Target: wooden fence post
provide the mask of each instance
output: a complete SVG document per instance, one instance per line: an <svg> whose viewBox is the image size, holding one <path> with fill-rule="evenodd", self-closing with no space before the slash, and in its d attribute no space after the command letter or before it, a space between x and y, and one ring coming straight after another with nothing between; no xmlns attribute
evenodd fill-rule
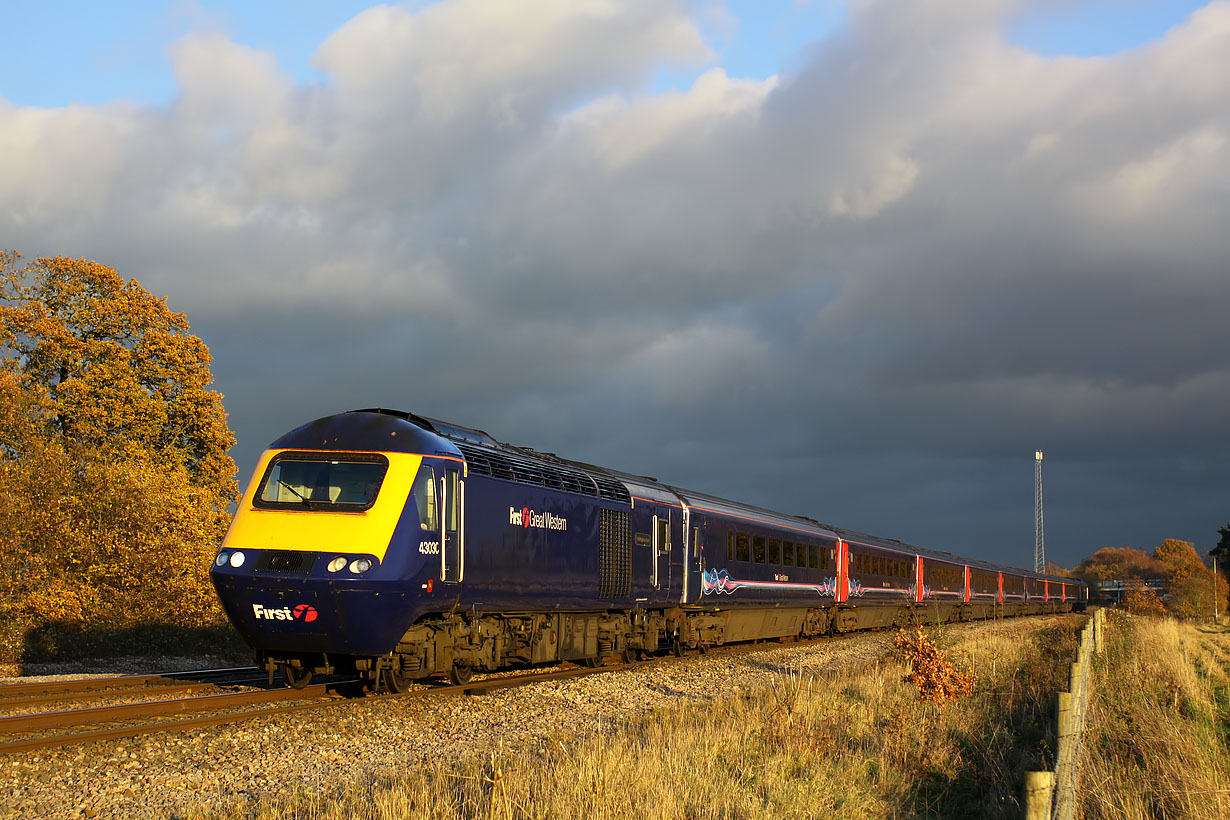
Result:
<svg viewBox="0 0 1230 820"><path fill-rule="evenodd" d="M1049 771L1033 771L1026 773L1025 792L1025 820L1050 820L1054 774Z"/></svg>

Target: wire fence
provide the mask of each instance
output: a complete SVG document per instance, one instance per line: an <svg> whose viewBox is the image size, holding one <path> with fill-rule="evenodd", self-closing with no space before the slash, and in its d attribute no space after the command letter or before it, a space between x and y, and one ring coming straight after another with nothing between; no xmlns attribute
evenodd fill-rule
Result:
<svg viewBox="0 0 1230 820"><path fill-rule="evenodd" d="M1069 690L1058 694L1058 741L1055 770L1027 772L1025 784L1025 820L1075 820L1078 802L1078 761L1081 756L1086 720L1093 686L1092 669L1093 654L1102 652L1105 609L1097 609L1082 630L1076 661L1071 664Z"/></svg>

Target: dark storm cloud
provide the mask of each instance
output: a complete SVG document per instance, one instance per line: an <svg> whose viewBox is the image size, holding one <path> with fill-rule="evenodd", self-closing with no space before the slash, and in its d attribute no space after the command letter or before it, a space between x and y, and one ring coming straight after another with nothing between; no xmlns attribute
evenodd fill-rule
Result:
<svg viewBox="0 0 1230 820"><path fill-rule="evenodd" d="M532 15L486 0L453 0L423 8L375 7L323 42L314 61L330 81L298 87L266 55L212 34L186 38L172 52L182 94L162 110L118 105L41 110L0 105L0 244L25 251L97 257L168 297L210 344L246 472L267 440L317 415L362 406L394 406L485 428L503 439L902 539L1022 564L1032 560L1032 451L1046 449L1049 549L1065 564L1111 542L1149 547L1172 535L1208 544L1230 516L1227 329L1230 245L1230 3L1213 3L1159 41L1106 59L1045 58L1010 44L1002 32L1014 4L852 2L848 29L810 48L791 75L751 81L709 67L688 91L649 93L644 83L664 64L703 65L714 58L682 3L544 4Z"/></svg>

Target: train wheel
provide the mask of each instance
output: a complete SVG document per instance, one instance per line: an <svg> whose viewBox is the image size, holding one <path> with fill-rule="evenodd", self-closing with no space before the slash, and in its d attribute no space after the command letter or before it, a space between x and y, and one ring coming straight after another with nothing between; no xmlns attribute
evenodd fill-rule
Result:
<svg viewBox="0 0 1230 820"><path fill-rule="evenodd" d="M598 657L586 657L588 658L583 658L576 661L577 664L585 668L596 668L601 665L602 659Z"/></svg>
<svg viewBox="0 0 1230 820"><path fill-rule="evenodd" d="M314 675L311 669L298 668L287 665L282 665L282 671L285 679L288 685L294 689L303 689L308 685Z"/></svg>
<svg viewBox="0 0 1230 820"><path fill-rule="evenodd" d="M685 649L680 639L674 638L672 645L672 652L677 657L683 657L685 654Z"/></svg>
<svg viewBox="0 0 1230 820"><path fill-rule="evenodd" d="M382 678L384 689L388 692L397 694L401 694L410 690L413 679L403 675L398 671L390 669L385 669L382 674Z"/></svg>
<svg viewBox="0 0 1230 820"><path fill-rule="evenodd" d="M472 667L460 665L455 663L452 667L449 674L450 680L454 685L463 685L471 681L474 673Z"/></svg>
<svg viewBox="0 0 1230 820"><path fill-rule="evenodd" d="M641 652L638 650L630 648L625 648L623 652L623 662L626 664L632 664L641 660Z"/></svg>

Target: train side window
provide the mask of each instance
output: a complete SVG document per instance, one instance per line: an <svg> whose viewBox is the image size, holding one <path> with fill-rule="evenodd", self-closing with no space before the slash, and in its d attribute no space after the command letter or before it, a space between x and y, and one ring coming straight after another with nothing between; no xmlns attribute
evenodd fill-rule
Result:
<svg viewBox="0 0 1230 820"><path fill-rule="evenodd" d="M693 527L692 532L692 557L697 558L700 554L700 527Z"/></svg>
<svg viewBox="0 0 1230 820"><path fill-rule="evenodd" d="M660 553L668 553L671 547L670 540L670 517L657 518L658 532L658 537L657 541Z"/></svg>
<svg viewBox="0 0 1230 820"><path fill-rule="evenodd" d="M776 565L781 565L781 545L779 539L768 539L768 563Z"/></svg>
<svg viewBox="0 0 1230 820"><path fill-rule="evenodd" d="M782 547L782 562L784 566L794 566L794 543L789 541L784 541Z"/></svg>
<svg viewBox="0 0 1230 820"><path fill-rule="evenodd" d="M729 530L727 533L727 550L726 555L727 561L731 561L735 560L735 534L733 530Z"/></svg>
<svg viewBox="0 0 1230 820"><path fill-rule="evenodd" d="M815 544L808 544L808 556L809 554L808 564L810 568L816 568L818 564L817 557L818 559L818 546ZM827 548L825 552L826 558L826 567L827 565L827 561L828 551Z"/></svg>
<svg viewBox="0 0 1230 820"><path fill-rule="evenodd" d="M753 536L753 562L762 564L766 563L766 540L764 536Z"/></svg>
<svg viewBox="0 0 1230 820"><path fill-rule="evenodd" d="M736 537L737 550L736 555L736 560L745 562L750 561L751 557L750 552L750 537L745 533L738 533Z"/></svg>
<svg viewBox="0 0 1230 820"><path fill-rule="evenodd" d="M437 495L437 486L433 467L425 465L421 467L416 477L412 492L419 513L421 530L435 532L439 530Z"/></svg>

